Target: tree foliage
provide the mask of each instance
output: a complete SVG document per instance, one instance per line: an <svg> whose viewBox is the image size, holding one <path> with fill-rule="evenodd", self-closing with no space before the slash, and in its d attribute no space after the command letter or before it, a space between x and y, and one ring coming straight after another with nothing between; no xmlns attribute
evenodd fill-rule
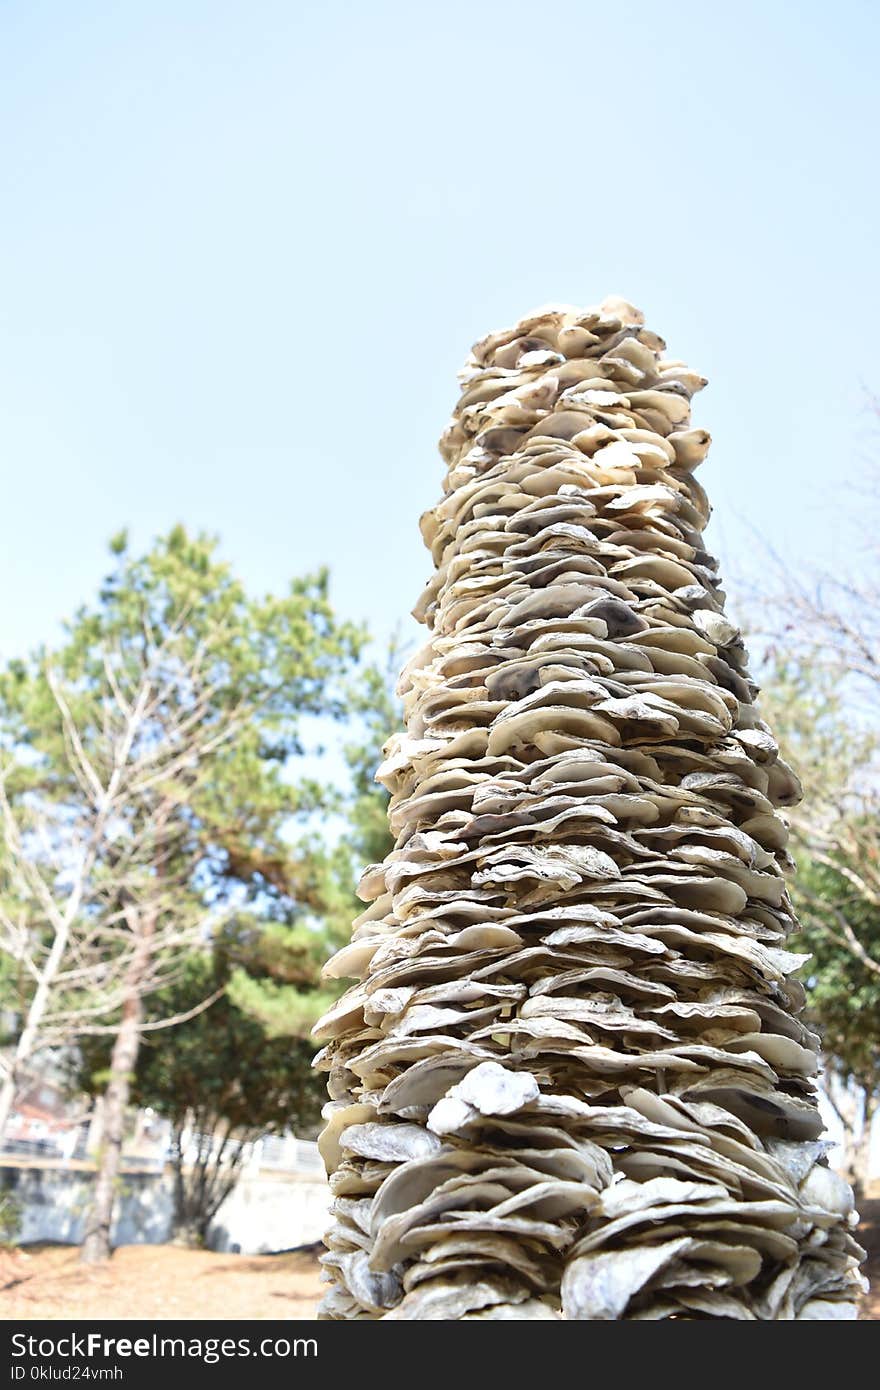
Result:
<svg viewBox="0 0 880 1390"><path fill-rule="evenodd" d="M364 910L354 888L365 864L382 860L393 844L387 821L388 792L374 779L384 744L399 724L399 709L393 690L393 674L400 661L399 646L392 642L385 667L367 666L348 682L346 698L350 735L343 748L348 777L346 787L338 791L335 801L324 803L334 814L337 832L331 841L323 830L303 836L298 845L298 861L307 885L305 895L309 908L304 924L275 925L264 934L262 950L266 970L256 973L241 966L233 971L229 996L261 1022L270 1036L304 1036L342 988L340 984L319 985L319 972L328 955L348 940L353 920Z"/></svg>
<svg viewBox="0 0 880 1390"><path fill-rule="evenodd" d="M56 648L10 664L0 675L0 746L5 752L3 809L8 823L5 862L14 887L3 903L7 955L28 962L30 999L23 1000L30 1057L47 1045L44 1024L53 1014L70 1025L67 1034L51 1032L51 1045L70 1044L99 1028L115 1035L107 1093L109 1121L96 1202L102 1210L94 1249L106 1254L113 1169L118 1156L128 1084L142 1034L160 1023L145 1017L144 1000L175 977L161 966L167 955L236 913L295 930L321 909L313 866L291 848L290 823L310 817L323 802L319 786L294 775L295 759L304 751L307 716L341 717L346 711L344 679L362 644L363 632L338 621L330 603L326 571L293 581L284 595L254 598L218 554L215 540L176 527L142 556L131 556L124 534L113 540L114 565L94 603L77 611ZM81 996L87 979L92 995L89 1019L53 1005L60 985ZM319 950L302 937L287 951L288 963L298 954L304 967ZM119 961L112 991L102 996L102 973Z"/></svg>
<svg viewBox="0 0 880 1390"><path fill-rule="evenodd" d="M808 973L811 984L810 1007L823 1028L825 1049L842 1069L861 1085L876 1087L880 1037L880 901L874 895L874 877L880 885L880 822L876 776L876 738L870 726L855 720L847 704L845 686L825 665L791 657L768 675L762 706L805 785L803 802L790 813L798 871L793 887L802 929L801 941L794 943L813 954ZM854 1027L857 1009L861 1026Z"/></svg>
<svg viewBox="0 0 880 1390"><path fill-rule="evenodd" d="M192 954L176 982L159 991L150 1003L149 1013L157 1017L186 1014L204 999L219 994L213 1003L167 1033L148 1034L139 1050L131 1087L131 1103L152 1109L170 1122L175 1201L174 1226L177 1240L202 1243L220 1207L237 1182L251 1144L263 1135L291 1131L302 1137L312 1134L319 1120L323 1091L311 1067L313 1049L305 1039L268 1036L262 1024L232 1001L227 988L233 969L245 969L254 979L276 967L272 938L253 922L229 925L209 948ZM82 1090L100 1092L108 1059L107 1043L96 1040L82 1048L77 1083Z"/></svg>
<svg viewBox="0 0 880 1390"><path fill-rule="evenodd" d="M880 1101L880 783L878 779L878 740L880 736L880 668L867 659L859 626L861 606L850 603L839 588L823 591L820 585L812 596L800 589L782 609L787 618L766 649L767 673L761 707L804 783L804 801L790 812L792 844L799 870L791 889L802 930L790 945L812 956L805 970L809 1012L821 1035L826 1064L825 1091L844 1128L845 1148L842 1164L857 1187L865 1181L872 1119Z"/></svg>

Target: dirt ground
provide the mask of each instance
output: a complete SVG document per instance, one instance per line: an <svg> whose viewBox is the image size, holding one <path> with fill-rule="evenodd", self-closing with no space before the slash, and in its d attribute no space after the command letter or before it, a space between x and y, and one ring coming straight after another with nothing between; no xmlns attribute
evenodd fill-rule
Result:
<svg viewBox="0 0 880 1390"><path fill-rule="evenodd" d="M54 1319L263 1319L313 1318L321 1289L316 1253L306 1252L260 1256L246 1256L185 1249L173 1246L134 1245L117 1248L108 1266L88 1269L78 1264L78 1249L68 1246L33 1247L0 1253L0 1317L5 1320Z"/></svg>
<svg viewBox="0 0 880 1390"><path fill-rule="evenodd" d="M863 1200L860 1204L861 1222L858 1235L859 1242L867 1252L867 1259L865 1271L871 1287L863 1303L861 1318L868 1320L880 1320L880 1196L871 1200ZM873 1191L877 1190L874 1184Z"/></svg>
<svg viewBox="0 0 880 1390"><path fill-rule="evenodd" d="M64 1246L32 1247L20 1250L0 1250L0 1316L3 1320L56 1319L264 1319L313 1318L320 1293L319 1268L314 1251L262 1256L227 1255L168 1246L121 1246L106 1268L86 1269L77 1263L78 1250ZM873 1287L864 1304L862 1318L880 1321L880 1198L864 1202L860 1240L869 1253L868 1275Z"/></svg>

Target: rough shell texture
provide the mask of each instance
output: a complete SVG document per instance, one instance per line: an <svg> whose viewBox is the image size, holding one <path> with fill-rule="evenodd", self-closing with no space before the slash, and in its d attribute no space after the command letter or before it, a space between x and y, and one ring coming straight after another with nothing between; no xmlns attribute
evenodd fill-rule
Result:
<svg viewBox="0 0 880 1390"><path fill-rule="evenodd" d="M335 1197L335 1222L327 1237L325 1318L803 1319L852 1317L860 1279L850 1190L827 1169L815 1097L816 1041L799 1017L804 993L794 973L805 959L784 949L794 924L784 875L792 868L779 808L797 801L799 787L756 709L741 636L726 616L715 562L702 546L709 503L694 476L710 437L690 423L690 396L704 381L673 359L633 306L611 299L593 310L551 307L477 343L462 373L462 397L440 444L447 468L443 499L421 522L437 570L416 607L430 638L400 677L407 730L391 739L378 777L388 789L395 850L364 873L360 893L369 906L327 973L356 981L318 1028L331 1097L322 1144Z"/></svg>

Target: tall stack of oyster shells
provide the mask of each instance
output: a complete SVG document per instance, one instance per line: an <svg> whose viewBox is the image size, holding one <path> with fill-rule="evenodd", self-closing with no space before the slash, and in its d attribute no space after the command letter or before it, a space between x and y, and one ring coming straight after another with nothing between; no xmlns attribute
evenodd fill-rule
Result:
<svg viewBox="0 0 880 1390"><path fill-rule="evenodd" d="M776 809L796 803L800 787L759 714L740 633L726 615L715 561L702 547L710 506L693 472L706 456L710 435L690 425L690 398L705 380L675 359L633 306L613 298L594 309L546 308L477 343L462 374L462 394L440 448L448 467L442 501L421 520L436 570L415 610L431 635L400 677L407 731L392 738L377 777L389 791L394 851L364 874L358 893L369 903L327 974L355 981L317 1027L331 1098L320 1143L334 1198L320 1317L335 1319L851 1319L861 1284L851 1189L829 1168L816 1101L817 1039L802 1020L801 956L785 949L795 923L786 886L788 828Z"/></svg>

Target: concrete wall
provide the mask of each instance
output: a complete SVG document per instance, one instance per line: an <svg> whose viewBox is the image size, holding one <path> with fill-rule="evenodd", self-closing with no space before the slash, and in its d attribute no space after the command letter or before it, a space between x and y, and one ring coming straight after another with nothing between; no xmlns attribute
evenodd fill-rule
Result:
<svg viewBox="0 0 880 1390"><path fill-rule="evenodd" d="M320 1239L328 1223L329 1191L326 1182L309 1176L264 1174L244 1176L220 1209L209 1234L209 1244L213 1249L253 1254L288 1249ZM94 1180L94 1171L83 1166L71 1167L47 1163L0 1164L0 1192L10 1195L18 1215L18 1227L13 1236L21 1245L38 1241L78 1243L82 1236L84 1218ZM169 1174L145 1171L122 1174L113 1233L114 1244L161 1243L170 1238L172 1206L172 1186Z"/></svg>

